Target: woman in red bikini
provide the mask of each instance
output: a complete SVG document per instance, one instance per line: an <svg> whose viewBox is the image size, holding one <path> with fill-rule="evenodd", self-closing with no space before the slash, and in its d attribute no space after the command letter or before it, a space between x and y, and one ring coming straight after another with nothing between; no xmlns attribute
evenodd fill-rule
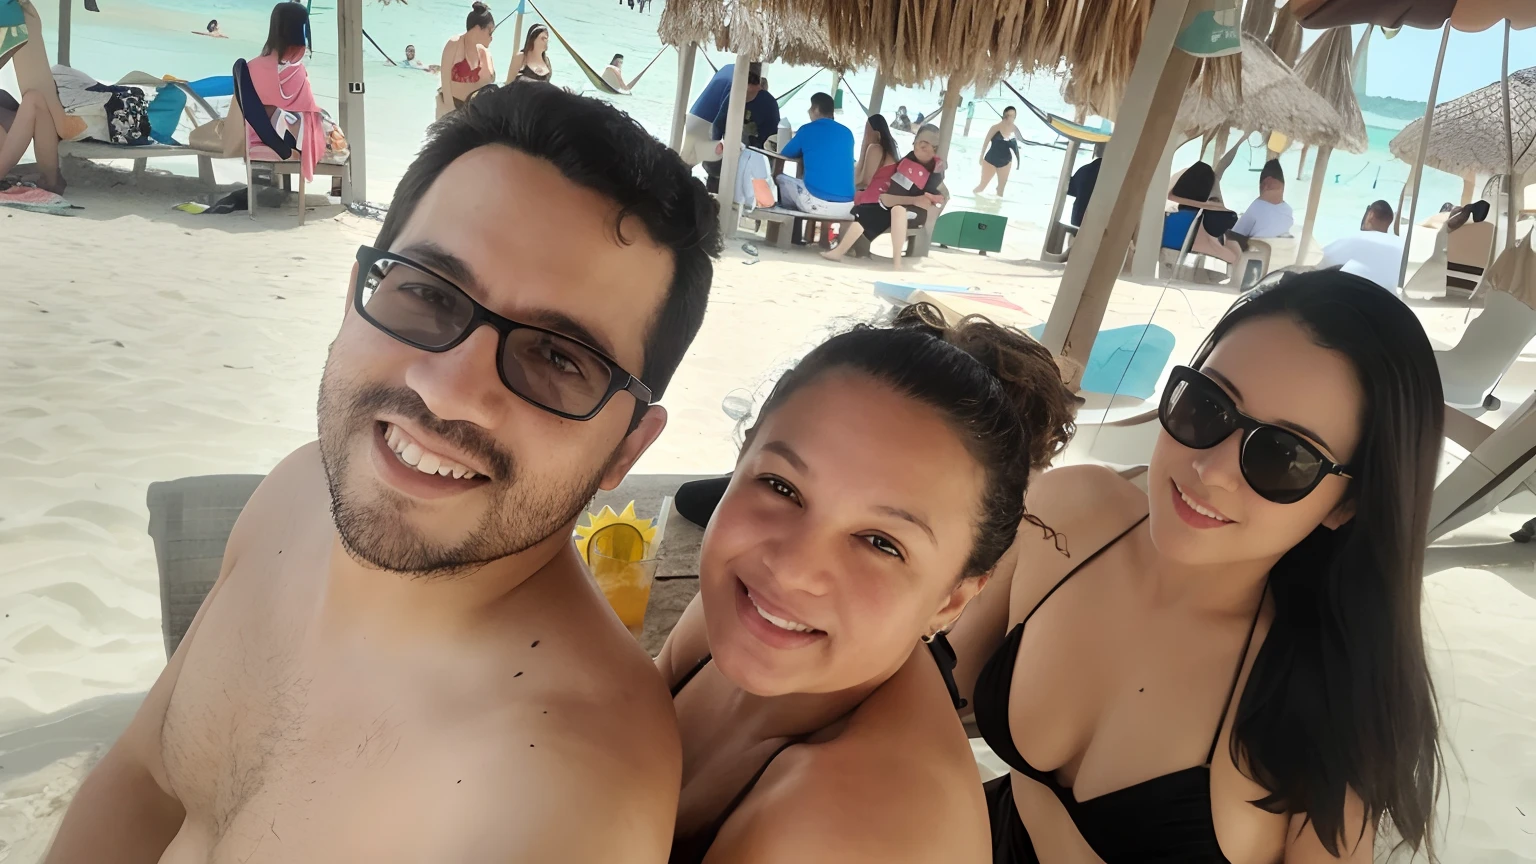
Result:
<svg viewBox="0 0 1536 864"><path fill-rule="evenodd" d="M477 0L467 17L465 32L445 43L440 66L441 86L438 92L436 116L440 118L465 104L473 93L495 81L494 63L489 48L495 26L495 19L488 5Z"/></svg>

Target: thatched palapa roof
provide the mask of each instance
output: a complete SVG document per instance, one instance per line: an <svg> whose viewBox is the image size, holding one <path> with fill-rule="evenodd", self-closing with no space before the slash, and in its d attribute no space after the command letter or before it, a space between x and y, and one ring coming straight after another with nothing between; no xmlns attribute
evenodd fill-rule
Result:
<svg viewBox="0 0 1536 864"><path fill-rule="evenodd" d="M1347 25L1372 23L1386 27L1409 26L1425 28L1439 28L1449 19L1454 29L1467 32L1479 32L1507 18L1516 30L1536 26L1536 4L1528 0L1291 0L1290 6L1306 28L1330 28Z"/></svg>
<svg viewBox="0 0 1536 864"><path fill-rule="evenodd" d="M1435 107L1425 164L1459 176L1478 173L1503 174L1507 172L1508 157L1501 84L1497 82ZM1509 84L1516 175L1527 175L1536 169L1536 67L1509 73ZM1422 118L1410 122L1389 144L1393 155L1411 164L1417 156L1423 122Z"/></svg>
<svg viewBox="0 0 1536 864"><path fill-rule="evenodd" d="M1307 86L1321 95L1337 114L1341 123L1338 136L1332 140L1310 140L1306 142L1318 146L1328 146L1358 154L1365 152L1369 144L1363 116L1355 93L1353 77L1353 40L1350 28L1342 27L1328 30L1303 54L1295 67L1295 74Z"/></svg>
<svg viewBox="0 0 1536 864"><path fill-rule="evenodd" d="M1111 116L1128 83L1150 14L1153 0L669 0L659 34L668 44L709 43L759 59L788 59L787 48L798 44L824 50L835 66L874 66L882 69L888 84L919 85L958 77L961 82L993 81L1018 73L1064 71L1074 83L1074 103ZM1215 62L1216 68L1230 70L1225 74L1236 75L1236 63Z"/></svg>
<svg viewBox="0 0 1536 864"><path fill-rule="evenodd" d="M1242 38L1240 89L1224 82L1191 92L1182 102L1175 128L1193 135L1228 126L1244 130L1278 131L1304 143L1332 143L1341 137L1343 124L1335 110L1317 92L1306 86L1263 42L1246 33Z"/></svg>

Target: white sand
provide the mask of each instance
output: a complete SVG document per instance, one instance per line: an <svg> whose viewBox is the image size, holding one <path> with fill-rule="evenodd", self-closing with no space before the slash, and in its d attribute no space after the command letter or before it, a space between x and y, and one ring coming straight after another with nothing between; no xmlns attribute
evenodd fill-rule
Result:
<svg viewBox="0 0 1536 864"><path fill-rule="evenodd" d="M71 198L88 208L74 219L0 210L0 560L0 862L34 862L85 766L113 739L163 665L157 575L144 501L149 482L191 475L262 472L315 434L314 404L325 352L341 317L353 250L376 234L376 223L322 209L300 230L292 213L196 217L167 210L196 186L150 176L138 191L112 186L123 178L103 171L73 170ZM1497 515L1452 535L1465 549L1434 550L1426 608L1453 763L1460 768L1444 806L1450 821L1442 856L1453 863L1536 860L1536 817L1536 784L1536 573L1529 560L1499 538L1526 516ZM737 240L720 263L706 324L666 397L671 426L636 469L640 473L725 471L733 460L735 423L719 407L732 390L762 395L781 368L835 329L884 310L871 285L888 271L871 264L828 265L805 250L781 252L761 244L761 259L752 263ZM1185 358L1233 297L1223 289L1130 286L1116 292L1105 326L1156 322L1178 335L1175 358ZM1049 312L1059 272L966 253L936 252L911 278L1006 292L1037 321ZM1435 338L1453 343L1465 311L1428 304L1419 310ZM1036 254L1039 236L1012 231L1004 258ZM1533 364L1522 363L1510 380L1530 380ZM1497 571L1447 569L1468 562Z"/></svg>

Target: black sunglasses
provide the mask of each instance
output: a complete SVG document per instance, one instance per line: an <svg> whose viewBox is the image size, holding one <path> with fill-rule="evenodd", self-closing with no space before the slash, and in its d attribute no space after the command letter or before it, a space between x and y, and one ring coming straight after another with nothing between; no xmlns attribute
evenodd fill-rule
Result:
<svg viewBox="0 0 1536 864"><path fill-rule="evenodd" d="M1241 429L1240 469L1245 480L1257 494L1274 503L1289 504L1302 500L1331 473L1350 479L1349 469L1327 459L1318 448L1296 433L1282 427L1264 423L1242 413L1223 389L1214 381L1195 369L1178 365L1172 371L1159 408L1159 418L1164 429L1177 443L1192 449L1212 449Z"/></svg>
<svg viewBox="0 0 1536 864"><path fill-rule="evenodd" d="M652 390L598 350L561 334L508 319L484 307L454 283L406 257L364 245L358 249L354 306L359 315L378 329L405 344L434 353L450 352L481 325L489 325L498 332L497 371L504 385L523 400L560 417L582 421L593 418L617 392L630 392L641 405L652 405Z"/></svg>

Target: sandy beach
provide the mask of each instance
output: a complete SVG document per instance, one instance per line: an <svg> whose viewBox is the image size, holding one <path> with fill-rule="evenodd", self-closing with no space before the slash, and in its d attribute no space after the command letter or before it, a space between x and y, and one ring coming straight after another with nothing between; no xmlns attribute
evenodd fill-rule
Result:
<svg viewBox="0 0 1536 864"><path fill-rule="evenodd" d="M83 206L74 218L0 210L0 460L0 844L0 863L37 862L81 775L121 729L164 664L156 567L144 497L149 482L194 475L263 472L315 434L315 398L326 349L340 322L353 251L373 238L379 224L330 207L317 209L301 229L290 211L197 217L169 209L197 189L189 178L150 175L133 188L113 169L70 164L71 200ZM1492 864L1536 860L1536 580L1532 549L1510 543L1506 535L1536 510L1529 495L1447 537L1430 551L1424 615L1445 724L1448 783L1442 798L1441 860ZM641 474L724 472L735 457L737 423L720 408L728 395L762 398L779 371L831 332L889 309L872 291L889 262L831 264L804 250L745 252L737 238L719 263L706 323L666 396L670 427L634 470ZM1061 270L1019 261L1039 252L1039 234L1011 228L1003 255L937 251L907 278L1002 293L1023 309L1018 324L1045 319ZM1175 360L1187 357L1235 295L1220 287L1121 284L1103 326L1156 323L1176 334ZM1466 307L1412 299L1433 339L1452 345L1466 322ZM1536 356L1526 355L1498 391L1512 409L1536 384ZM983 772L998 764L982 749Z"/></svg>

